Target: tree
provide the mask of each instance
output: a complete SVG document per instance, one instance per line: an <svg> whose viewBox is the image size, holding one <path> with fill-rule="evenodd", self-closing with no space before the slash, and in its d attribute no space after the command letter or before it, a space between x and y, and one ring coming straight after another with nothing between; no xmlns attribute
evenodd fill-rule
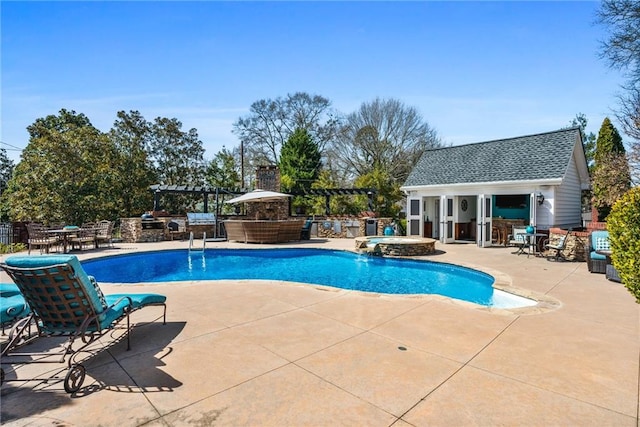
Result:
<svg viewBox="0 0 640 427"><path fill-rule="evenodd" d="M591 131L587 136L586 132L586 128L588 123L588 119L586 117L583 113L578 113L574 119L570 123L570 127L579 127L580 129L585 155L590 172L593 172L595 150L596 144L596 135Z"/></svg>
<svg viewBox="0 0 640 427"><path fill-rule="evenodd" d="M158 182L155 170L149 160L150 142L150 125L138 111L131 111L127 113L120 110L117 114L117 119L109 133L109 137L115 146L120 158L116 168L119 178L117 184L119 196L118 203L119 217L126 217L138 216L150 208L153 202L153 196L149 190L150 185Z"/></svg>
<svg viewBox="0 0 640 427"><path fill-rule="evenodd" d="M317 178L318 178L321 167L321 155L318 147L307 130L303 128L298 128L294 132L285 142L282 146L280 157L280 165L282 189L287 192L304 192L310 189ZM297 210L299 209L306 211L311 205L306 198L298 196L292 200L292 207Z"/></svg>
<svg viewBox="0 0 640 427"><path fill-rule="evenodd" d="M640 80L640 3L636 0L602 0L598 15L598 21L608 27L610 31L610 36L608 40L602 42L600 55L609 62L610 66L625 71L631 85L635 86Z"/></svg>
<svg viewBox="0 0 640 427"><path fill-rule="evenodd" d="M614 204L608 219L607 227L610 234L612 257L612 262L619 274L623 284L635 298L637 303L640 303L640 191L640 187L635 187L627 192Z"/></svg>
<svg viewBox="0 0 640 427"><path fill-rule="evenodd" d="M598 13L598 21L609 29L610 37L601 44L600 56L606 60L612 68L618 69L624 72L627 79L626 83L622 86L623 92L619 97L620 107L616 113L616 117L622 125L622 131L632 139L630 146L630 158L632 170L632 176L636 182L640 182L640 3L636 0L603 0Z"/></svg>
<svg viewBox="0 0 640 427"><path fill-rule="evenodd" d="M158 117L150 126L150 149L149 156L155 168L155 174L160 184L171 185L203 185L205 176L204 150L196 129L191 129L187 132L181 131L182 123L175 118L171 119ZM173 212L180 212L195 208L195 204L200 200L194 196L183 196L179 195L165 200L164 209Z"/></svg>
<svg viewBox="0 0 640 427"><path fill-rule="evenodd" d="M368 205L367 200L361 197L348 195L334 195L329 198L329 209L330 213L338 215L355 215L367 210ZM334 175L329 169L323 169L320 173L317 180L312 185L313 189L340 188L345 186L343 182L336 180ZM310 206L311 212L317 215L325 215L327 206L326 205L327 201L325 196L314 196L312 197L306 197L308 206Z"/></svg>
<svg viewBox="0 0 640 427"><path fill-rule="evenodd" d="M230 151L223 146L222 150L215 154L214 159L209 162L206 168L205 175L205 182L209 185L216 188L221 188L234 189L239 187L240 183L240 179L239 170L234 153ZM225 214L230 214L235 208L228 204L222 204L217 207Z"/></svg>
<svg viewBox="0 0 640 427"><path fill-rule="evenodd" d="M405 197L400 190L400 183L395 179L384 169L378 167L356 179L355 183L356 187L375 188L377 192L372 201L373 206L373 210L378 216L396 218L402 208L397 203ZM357 196L361 204L368 203L364 196Z"/></svg>
<svg viewBox="0 0 640 427"><path fill-rule="evenodd" d="M622 140L617 130L611 123L609 118L605 118L600 129L596 142L596 148L594 156L595 164L592 180L593 194L593 201L594 205L598 210L600 220L604 220L608 215L612 206L618 198L622 196L630 187L630 174L628 165Z"/></svg>
<svg viewBox="0 0 640 427"><path fill-rule="evenodd" d="M4 148L0 148L0 195L3 193L7 186L7 184L13 172L14 164L8 157Z"/></svg>
<svg viewBox="0 0 640 427"><path fill-rule="evenodd" d="M22 153L22 159L15 168L14 173L8 184L6 194L11 218L20 221L60 222L80 224L85 221L93 221L99 218L109 218L113 216L113 199L118 196L113 193L117 180L112 167L117 161L116 150L109 138L94 127L86 116L62 109L57 116L53 115L38 119L27 128L30 135L29 143Z"/></svg>
<svg viewBox="0 0 640 427"><path fill-rule="evenodd" d="M212 161L209 162L205 173L205 182L213 187L224 188L237 188L240 183L240 178L234 154L223 146L222 150L217 153Z"/></svg>
<svg viewBox="0 0 640 427"><path fill-rule="evenodd" d="M14 163L9 159L4 148L0 148L0 220L6 220L8 215L8 205L2 196L7 187L8 183L11 178L13 171L14 167Z"/></svg>
<svg viewBox="0 0 640 427"><path fill-rule="evenodd" d="M373 204L380 208L384 207L380 213L390 215L397 211L393 205L404 197L399 190L413 168L425 151L441 145L437 132L425 122L415 108L409 107L394 99L385 100L377 99L370 103L363 103L358 111L346 116L337 139L331 148L329 163L339 176L349 177L351 181L355 181L359 186L374 187L378 190L377 199L386 198Z"/></svg>
<svg viewBox="0 0 640 427"><path fill-rule="evenodd" d="M318 145L313 139L307 130L303 128L297 128L282 146L279 165L282 176L286 176L291 181L291 185L285 187L284 191L303 192L311 188L314 181L318 178L321 167L321 156Z"/></svg>
<svg viewBox="0 0 640 427"><path fill-rule="evenodd" d="M387 100L377 99L370 103L363 103L358 111L347 115L336 141L332 147L332 160L336 168L353 178L366 175L376 170L384 171L397 182L403 183L423 153L427 150L441 145L436 132L422 118L415 108L406 106L398 100L391 99Z"/></svg>
<svg viewBox="0 0 640 427"><path fill-rule="evenodd" d="M329 100L317 95L312 95L302 92L298 92L292 95L288 94L283 98L260 100L252 103L249 116L239 118L233 125L233 132L238 135L244 152L251 160L254 166L261 164L279 164L279 156L283 143L298 129L303 129L307 131L318 145L318 149L322 152L326 143L332 139L336 132L337 121L330 109L331 104Z"/></svg>
<svg viewBox="0 0 640 427"><path fill-rule="evenodd" d="M634 141L630 144L629 159L632 179L636 184L640 184L640 84L628 89L627 93L619 97L620 107L616 115L616 117L622 127L623 132L630 137Z"/></svg>

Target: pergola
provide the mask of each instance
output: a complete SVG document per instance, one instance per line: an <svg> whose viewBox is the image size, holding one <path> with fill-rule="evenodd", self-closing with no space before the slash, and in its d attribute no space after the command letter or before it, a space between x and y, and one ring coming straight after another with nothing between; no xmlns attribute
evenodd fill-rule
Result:
<svg viewBox="0 0 640 427"><path fill-rule="evenodd" d="M208 212L208 200L210 195L215 195L216 214L218 211L220 196L225 194L234 195L240 195L249 192L245 189L233 189L216 187L212 187L204 185L197 186L181 185L167 185L155 184L150 186L150 191L154 192L154 210L159 210L160 206L160 196L163 194L201 194L203 198L203 208L204 212ZM295 196L325 196L325 214L330 215L330 197L344 195L367 195L369 200L368 204L369 210L372 210L372 197L378 192L373 188L327 188L323 189L311 189L300 192L289 192Z"/></svg>
<svg viewBox="0 0 640 427"><path fill-rule="evenodd" d="M223 194L229 194L233 195L246 193L246 191L238 189L230 189L217 187L213 187L201 185L200 186L180 185L167 185L155 184L150 186L150 191L154 192L154 211L160 209L160 196L164 194L201 194L203 198L203 209L206 214L208 211L208 200L210 195L215 195L216 213L218 210L219 196Z"/></svg>

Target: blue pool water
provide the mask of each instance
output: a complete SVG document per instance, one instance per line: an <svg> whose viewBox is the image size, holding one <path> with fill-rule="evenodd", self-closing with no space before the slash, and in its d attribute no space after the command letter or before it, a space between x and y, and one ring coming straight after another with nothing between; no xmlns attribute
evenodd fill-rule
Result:
<svg viewBox="0 0 640 427"><path fill-rule="evenodd" d="M86 261L82 263L87 273L96 277L99 282L126 283L237 279L267 279L309 283L361 291L391 294L437 294L487 306L502 307L521 306L522 302L512 295L492 289L494 278L487 274L471 269L449 264L412 260L365 256L348 252L319 249L208 249L203 252L189 252L185 250L146 252Z"/></svg>

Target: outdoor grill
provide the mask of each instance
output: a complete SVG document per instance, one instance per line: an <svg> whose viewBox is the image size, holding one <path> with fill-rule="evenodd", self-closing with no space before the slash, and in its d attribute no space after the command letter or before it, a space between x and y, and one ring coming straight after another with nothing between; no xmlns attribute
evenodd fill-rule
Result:
<svg viewBox="0 0 640 427"><path fill-rule="evenodd" d="M163 230L164 228L164 222L153 219L142 219L141 221L141 225L143 230Z"/></svg>

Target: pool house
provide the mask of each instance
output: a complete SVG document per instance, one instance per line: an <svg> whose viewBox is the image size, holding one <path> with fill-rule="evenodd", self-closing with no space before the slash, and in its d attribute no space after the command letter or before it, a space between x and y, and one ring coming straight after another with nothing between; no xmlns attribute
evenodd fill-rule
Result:
<svg viewBox="0 0 640 427"><path fill-rule="evenodd" d="M436 238L442 243L471 242L483 247L502 242L513 225L532 225L543 232L553 228L581 227L582 192L589 189L590 179L580 129L573 127L551 132L428 150L418 162L401 188L407 196L407 235Z"/></svg>

